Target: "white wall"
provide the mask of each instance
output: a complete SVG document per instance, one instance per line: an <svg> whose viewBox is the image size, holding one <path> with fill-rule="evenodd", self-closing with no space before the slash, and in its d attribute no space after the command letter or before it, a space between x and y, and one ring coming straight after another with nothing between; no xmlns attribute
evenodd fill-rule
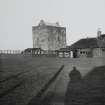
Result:
<svg viewBox="0 0 105 105"><path fill-rule="evenodd" d="M100 48L94 48L93 51L93 57L101 57L102 56L102 52Z"/></svg>
<svg viewBox="0 0 105 105"><path fill-rule="evenodd" d="M77 56L78 57L88 57L89 56L88 52L89 53L91 53L91 49L89 48L85 49L78 49ZM80 52L85 52L83 53ZM87 53L86 53L86 52L87 52Z"/></svg>

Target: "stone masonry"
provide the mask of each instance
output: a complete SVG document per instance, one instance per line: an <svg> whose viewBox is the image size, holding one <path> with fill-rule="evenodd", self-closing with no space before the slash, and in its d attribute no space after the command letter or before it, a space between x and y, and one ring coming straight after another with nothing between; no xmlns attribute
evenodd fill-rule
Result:
<svg viewBox="0 0 105 105"><path fill-rule="evenodd" d="M34 26L32 27L33 41L33 48L41 48L42 50L46 50L50 51L55 50L59 50L61 48L65 48L66 46L66 29L65 27L61 27L58 22L56 23L47 23L42 20L41 20L38 26Z"/></svg>

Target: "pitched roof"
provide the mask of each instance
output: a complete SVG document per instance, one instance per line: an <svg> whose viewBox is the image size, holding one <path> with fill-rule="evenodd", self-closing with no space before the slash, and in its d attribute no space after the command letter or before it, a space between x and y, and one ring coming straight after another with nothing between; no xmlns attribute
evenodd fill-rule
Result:
<svg viewBox="0 0 105 105"><path fill-rule="evenodd" d="M43 49L40 48L28 48L24 50L25 52L36 51L37 50L38 51Z"/></svg>
<svg viewBox="0 0 105 105"><path fill-rule="evenodd" d="M105 37L105 34L101 34L101 37Z"/></svg>
<svg viewBox="0 0 105 105"><path fill-rule="evenodd" d="M99 47L97 42L97 38L88 38L84 39L81 39L70 46L70 49L79 49L84 48L82 49L87 48L98 48Z"/></svg>
<svg viewBox="0 0 105 105"><path fill-rule="evenodd" d="M67 47L65 48L61 48L57 51L60 52L69 52L71 50Z"/></svg>

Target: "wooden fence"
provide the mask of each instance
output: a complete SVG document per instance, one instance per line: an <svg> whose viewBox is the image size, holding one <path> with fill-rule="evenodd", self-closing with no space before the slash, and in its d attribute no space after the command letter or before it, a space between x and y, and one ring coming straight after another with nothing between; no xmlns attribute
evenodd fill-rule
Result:
<svg viewBox="0 0 105 105"><path fill-rule="evenodd" d="M22 51L20 50L0 50L0 54L21 54Z"/></svg>

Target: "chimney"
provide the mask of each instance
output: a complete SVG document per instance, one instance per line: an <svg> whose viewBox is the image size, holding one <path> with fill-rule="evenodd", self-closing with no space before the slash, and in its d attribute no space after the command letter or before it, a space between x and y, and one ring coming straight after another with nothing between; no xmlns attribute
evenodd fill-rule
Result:
<svg viewBox="0 0 105 105"><path fill-rule="evenodd" d="M101 28L98 28L97 33L97 37L99 38L101 36L102 32L101 33Z"/></svg>

